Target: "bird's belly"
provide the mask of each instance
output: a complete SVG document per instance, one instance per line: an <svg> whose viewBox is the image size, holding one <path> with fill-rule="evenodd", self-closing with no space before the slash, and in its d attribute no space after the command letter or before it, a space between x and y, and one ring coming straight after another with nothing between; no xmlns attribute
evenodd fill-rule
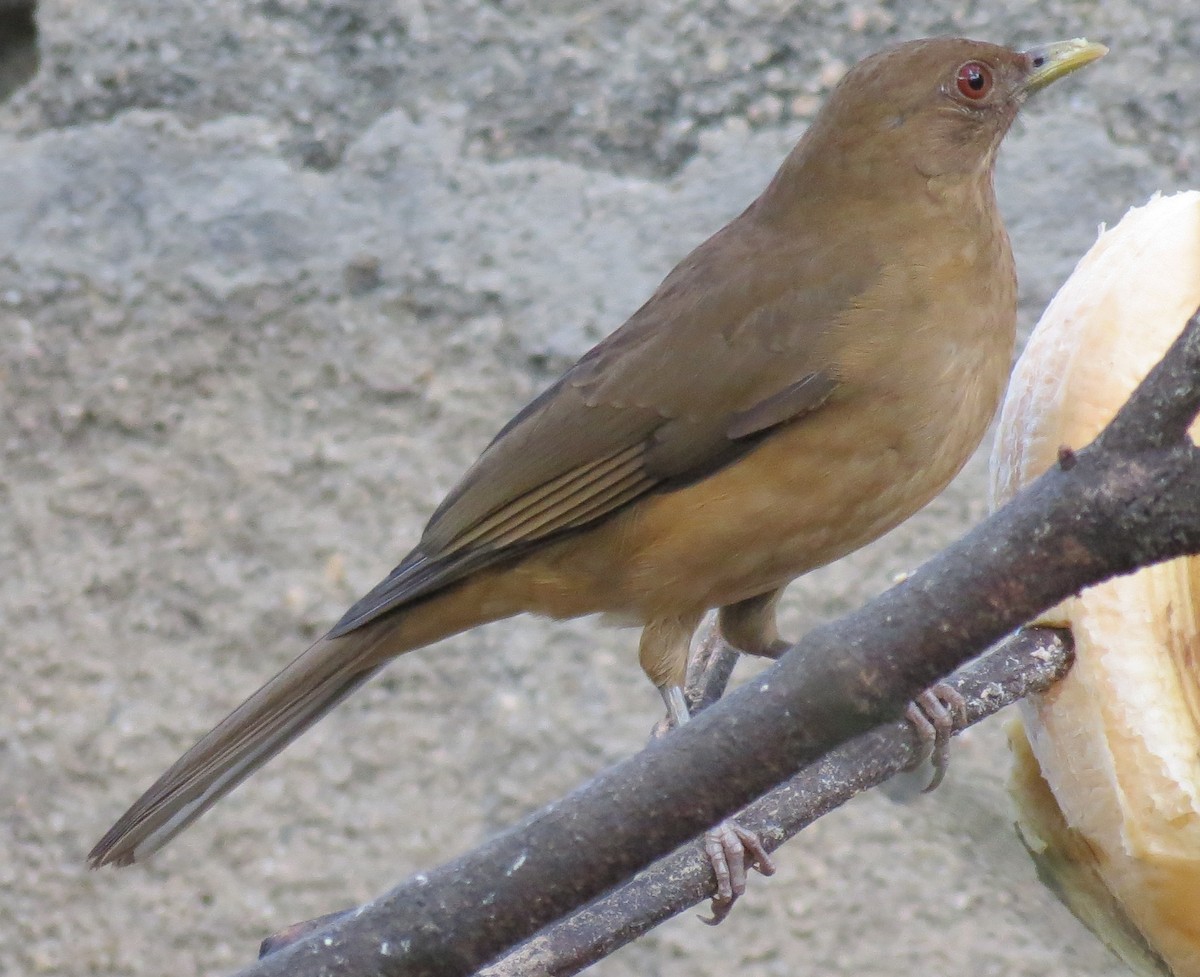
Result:
<svg viewBox="0 0 1200 977"><path fill-rule="evenodd" d="M689 486L645 498L592 530L556 543L528 562L522 574L528 584L526 608L560 618L599 611L641 621L682 615L734 602L782 586L800 574L830 562L877 538L929 502L956 474L979 443L1000 392L975 390L967 403L945 405L934 415L915 416L877 397L827 405L818 415L776 432L742 459Z"/></svg>
<svg viewBox="0 0 1200 977"><path fill-rule="evenodd" d="M940 444L930 453L914 443L910 432L876 427L868 434L850 418L839 424L831 416L830 423L806 427L802 422L770 439L748 457L696 486L657 500L640 516L641 544L631 566L629 599L662 591L669 604L690 589L704 607L731 603L782 585L804 572L831 562L885 533L929 501L957 471L975 445Z"/></svg>

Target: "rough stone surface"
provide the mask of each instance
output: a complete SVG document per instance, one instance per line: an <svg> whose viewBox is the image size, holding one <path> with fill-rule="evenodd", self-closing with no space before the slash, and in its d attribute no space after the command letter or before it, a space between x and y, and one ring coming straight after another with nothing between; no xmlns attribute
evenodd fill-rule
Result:
<svg viewBox="0 0 1200 977"><path fill-rule="evenodd" d="M1200 9L1176 0L895 4L594 0L197 0L48 1L39 8L41 71L0 108L0 616L5 696L0 728L0 974L222 974L250 960L265 933L369 897L401 877L452 855L641 745L659 708L636 665L634 634L585 623L505 622L398 662L144 868L87 873L82 858L101 831L167 763L316 634L406 551L437 500L509 414L636 307L676 259L753 198L846 65L884 42L946 31L1020 43L1085 34L1112 44L1111 58L1036 101L1006 145L998 184L1021 266L1025 328L1096 233L1155 190L1200 184ZM1122 971L1040 886L1014 836L1002 782L1008 758L995 722L961 744L946 787L908 807L870 795L816 825L780 854L781 869L714 931L685 916L595 968L599 975L837 974L1116 975ZM792 587L785 621L792 632L858 604L981 517L984 464L979 457L939 501L883 542Z"/></svg>

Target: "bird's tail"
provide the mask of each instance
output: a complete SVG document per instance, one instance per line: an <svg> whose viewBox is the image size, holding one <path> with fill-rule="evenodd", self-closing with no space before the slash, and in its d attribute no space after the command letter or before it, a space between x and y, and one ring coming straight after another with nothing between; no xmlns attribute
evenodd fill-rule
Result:
<svg viewBox="0 0 1200 977"><path fill-rule="evenodd" d="M130 865L156 851L373 675L392 657L503 615L482 613L472 596L458 591L433 597L338 638L321 638L281 671L175 762L132 806L101 839L87 857L90 867Z"/></svg>

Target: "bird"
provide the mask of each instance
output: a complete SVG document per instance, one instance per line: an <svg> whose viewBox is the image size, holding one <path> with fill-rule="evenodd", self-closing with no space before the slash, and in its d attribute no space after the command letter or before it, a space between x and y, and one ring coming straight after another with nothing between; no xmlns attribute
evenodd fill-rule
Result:
<svg viewBox="0 0 1200 977"><path fill-rule="evenodd" d="M632 316L505 424L436 510L410 553L321 637L184 754L121 817L87 856L91 866L128 865L153 853L395 657L465 630L524 612L557 619L599 614L641 625L638 661L677 725L688 718L682 690L690 640L703 615L715 608L724 639L740 652L776 658L786 646L776 626L775 603L791 580L870 543L926 505L956 475L982 439L1003 394L1014 349L1017 287L1013 256L994 196L993 171L998 147L1027 96L1106 53L1104 46L1076 38L1019 51L981 41L942 37L898 43L863 59L845 74L764 190L742 213L685 257Z"/></svg>

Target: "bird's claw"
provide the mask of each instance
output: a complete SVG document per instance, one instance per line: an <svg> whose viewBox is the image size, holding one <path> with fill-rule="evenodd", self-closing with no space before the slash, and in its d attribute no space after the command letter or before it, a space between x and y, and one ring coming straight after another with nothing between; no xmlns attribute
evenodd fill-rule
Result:
<svg viewBox="0 0 1200 977"><path fill-rule="evenodd" d="M966 723L966 701L957 690L943 683L938 683L918 696L906 709L906 717L912 725L920 743L920 753L908 769L916 768L927 760L931 763L933 771L930 781L923 791L927 793L937 788L943 780L949 764L949 745L952 735Z"/></svg>
<svg viewBox="0 0 1200 977"><path fill-rule="evenodd" d="M775 865L758 835L732 820L726 820L706 833L704 845L706 854L716 876L717 890L711 901L711 917L699 917L705 924L717 926L726 918L738 898L745 892L747 880L747 868L755 869L766 877L775 873Z"/></svg>

